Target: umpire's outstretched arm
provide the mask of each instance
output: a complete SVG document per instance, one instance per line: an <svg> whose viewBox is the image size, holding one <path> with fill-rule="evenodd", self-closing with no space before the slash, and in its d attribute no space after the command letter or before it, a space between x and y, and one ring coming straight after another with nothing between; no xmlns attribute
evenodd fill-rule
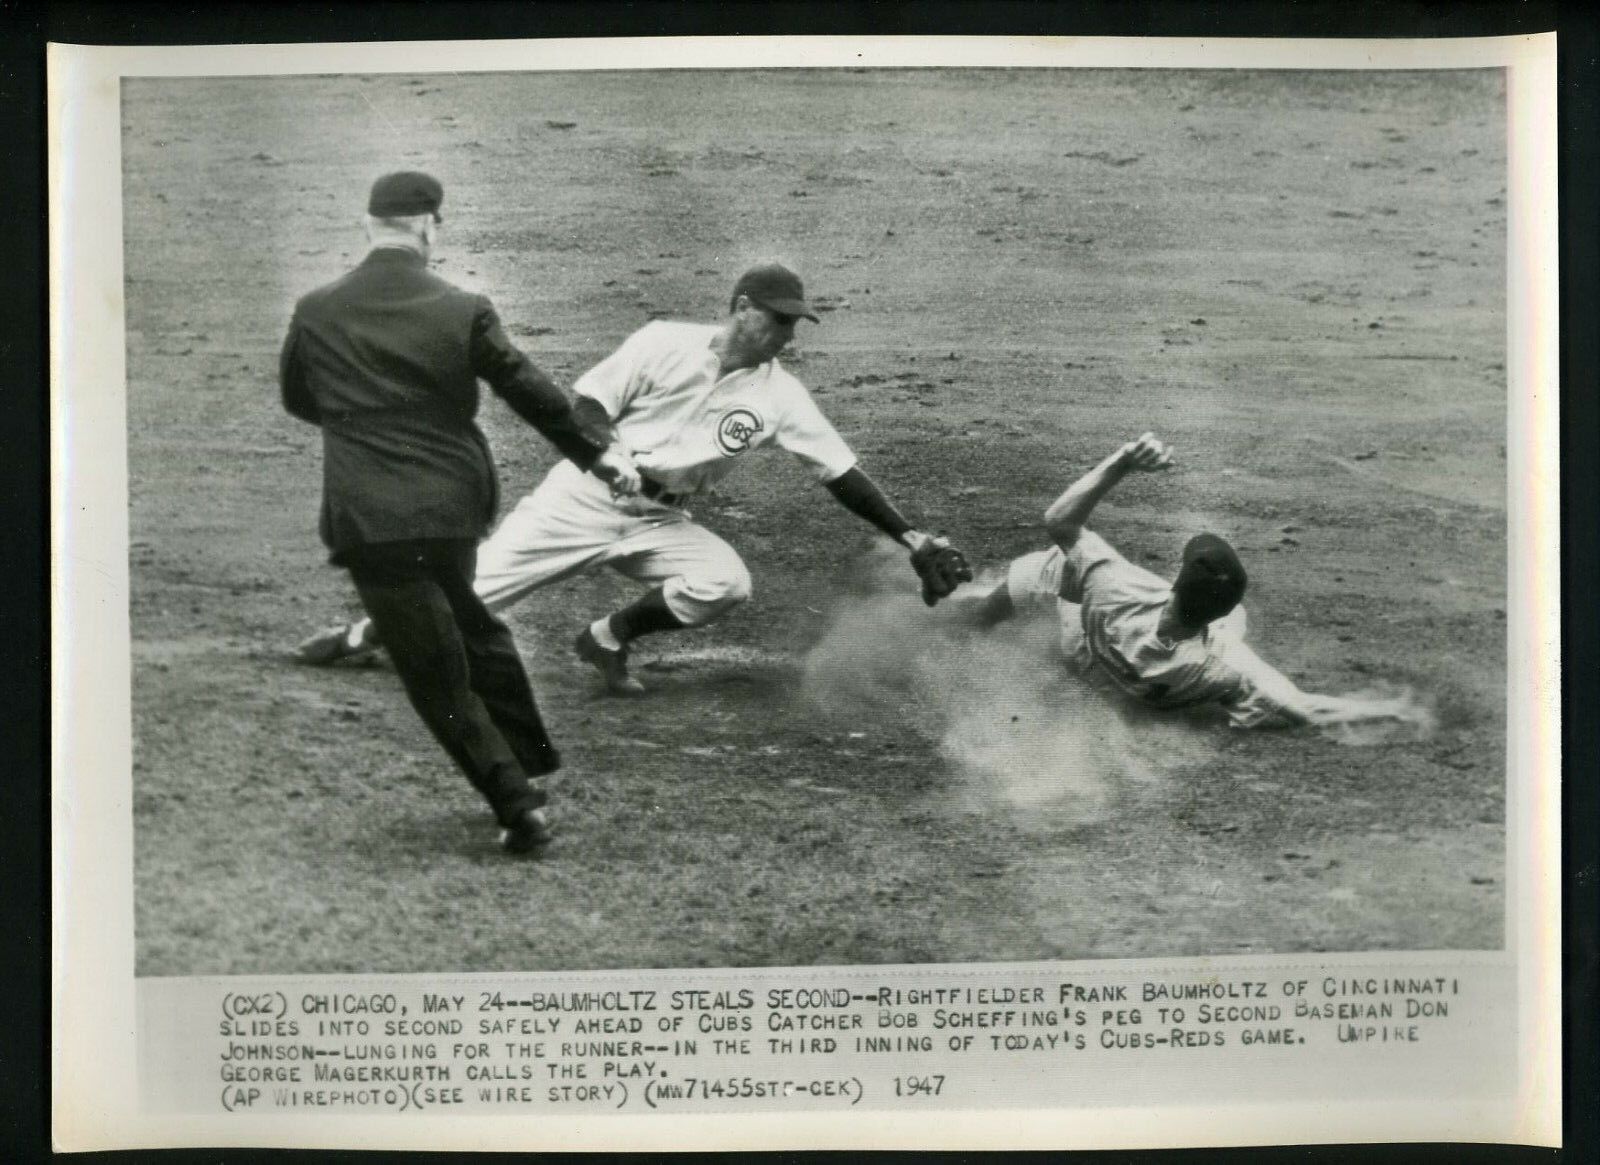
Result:
<svg viewBox="0 0 1600 1165"><path fill-rule="evenodd" d="M576 418L567 394L507 338L492 304L483 298L473 324L470 355L473 371L520 416L582 469L589 470L607 447L587 435Z"/></svg>

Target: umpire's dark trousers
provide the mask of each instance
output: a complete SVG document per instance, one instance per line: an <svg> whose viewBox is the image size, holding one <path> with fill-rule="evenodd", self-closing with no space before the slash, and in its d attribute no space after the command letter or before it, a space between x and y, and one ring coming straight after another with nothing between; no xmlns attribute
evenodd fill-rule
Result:
<svg viewBox="0 0 1600 1165"><path fill-rule="evenodd" d="M476 789L486 798L502 825L511 825L522 811L544 805L548 796L537 778L560 767L560 756L548 737L511 633L473 591L477 546L471 540L431 539L373 544L345 551L340 556L419 716Z"/></svg>

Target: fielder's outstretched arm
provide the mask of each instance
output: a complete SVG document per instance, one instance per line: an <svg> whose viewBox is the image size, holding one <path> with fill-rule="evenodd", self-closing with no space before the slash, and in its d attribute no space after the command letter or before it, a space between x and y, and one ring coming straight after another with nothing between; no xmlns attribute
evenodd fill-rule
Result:
<svg viewBox="0 0 1600 1165"><path fill-rule="evenodd" d="M911 551L911 564L922 583L923 599L930 607L954 592L960 585L973 577L971 569L962 553L943 539L918 531L905 519L871 478L858 467L854 467L826 482L825 486L841 505L876 527Z"/></svg>
<svg viewBox="0 0 1600 1165"><path fill-rule="evenodd" d="M1046 511L1044 520L1047 530L1056 544L1064 551L1071 550L1092 511L1102 498L1131 471L1156 471L1171 465L1171 450L1148 431L1135 441L1127 443L1069 486Z"/></svg>
<svg viewBox="0 0 1600 1165"><path fill-rule="evenodd" d="M896 541L909 546L906 536L917 532L870 477L858 467L853 467L840 475L826 482L825 487L843 507L871 524Z"/></svg>

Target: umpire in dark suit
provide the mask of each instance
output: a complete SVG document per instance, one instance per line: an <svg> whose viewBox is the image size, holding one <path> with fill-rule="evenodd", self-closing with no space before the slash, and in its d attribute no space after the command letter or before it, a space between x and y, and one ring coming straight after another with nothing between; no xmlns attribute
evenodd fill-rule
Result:
<svg viewBox="0 0 1600 1165"><path fill-rule="evenodd" d="M298 300L279 366L283 401L290 414L323 428L324 486L320 526L333 563L347 569L417 713L497 815L505 848L519 853L537 850L549 840L547 793L540 778L560 767L509 631L472 591L477 547L498 509L497 478L487 443L475 422L481 378L567 457L624 493L638 489L638 475L624 453L600 447L577 427L565 394L507 339L489 299L457 288L427 271L428 260L441 220L442 186L427 174L406 172L384 175L372 187L366 224L372 250L355 270Z"/></svg>

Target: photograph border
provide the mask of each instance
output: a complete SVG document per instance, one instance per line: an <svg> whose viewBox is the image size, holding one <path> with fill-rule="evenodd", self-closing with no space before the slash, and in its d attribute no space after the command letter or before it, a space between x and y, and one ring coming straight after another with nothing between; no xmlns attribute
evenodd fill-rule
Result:
<svg viewBox="0 0 1600 1165"><path fill-rule="evenodd" d="M131 955L95 939L124 937L102 926L85 933L83 906L91 900L127 921L131 951L131 885L115 872L132 867L127 788L84 784L91 773L104 780L127 762L128 693L115 680L128 674L126 461L120 319L106 319L104 287L121 287L120 182L93 189L86 160L115 169L120 153L116 116L108 127L95 95L108 74L152 76L264 72L457 71L461 64L423 66L401 45L235 46L157 50L54 50L51 69L52 204L69 212L52 219L53 324L53 465L59 487L53 509L58 568L55 621L56 896L66 908L56 915L57 1083L98 1078L112 1096L130 1064L104 1048L118 976ZM1555 213L1548 196L1554 171L1554 46L1549 37L1524 37L1504 42L1315 42L1304 49L1323 68L1442 68L1507 63L1496 55L1509 52L1525 83L1508 85L1508 121L1527 130L1512 137L1510 212L1523 243L1508 264L1510 427L1532 435L1508 446L1509 508L1534 517L1511 530L1508 608L1522 617L1510 620L1511 691L1532 697L1539 711L1511 718L1507 751L1531 759L1535 778L1526 785L1512 779L1508 815L1523 827L1508 836L1508 949L1521 954L1518 999L1529 1082L1541 1076L1556 1052L1557 946L1549 885L1559 854L1555 783L1559 731L1555 662L1537 647L1557 642L1554 553L1558 501L1555 402ZM669 53L684 68L685 42L430 44L430 53L469 48L478 70L484 55L515 69L578 68L616 65L613 53ZM1272 47L1261 42L1207 42L1204 66L1185 58L1198 46L1151 40L1116 47L1128 55L1109 67L1307 67L1274 62ZM824 62L889 67L926 64L928 45L809 37L804 45L741 46L803 52L806 69ZM943 64L1060 66L1062 55L1099 47L1029 41L939 46ZM1559 1126L1559 1109L1545 1106L1528 1115L1527 1135L1546 1144ZM103 723L123 726L90 739L74 730L79 710L92 703ZM754 1148L762 1134L741 1133L737 1143ZM90 1046L110 1072L92 1071ZM336 70L322 66L325 51L342 62ZM1523 660L1533 667L1518 684L1515 670ZM716 1118L737 1128L743 1118ZM653 1118L651 1139L665 1118Z"/></svg>

